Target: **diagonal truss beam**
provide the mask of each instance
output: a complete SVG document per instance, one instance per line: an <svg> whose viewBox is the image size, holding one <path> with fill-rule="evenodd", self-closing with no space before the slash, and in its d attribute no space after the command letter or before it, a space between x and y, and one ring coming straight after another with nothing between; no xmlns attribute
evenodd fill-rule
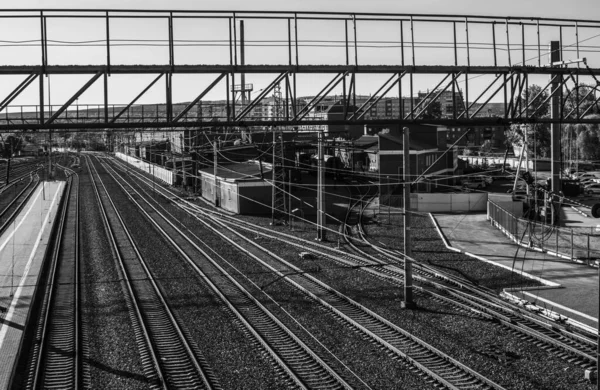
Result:
<svg viewBox="0 0 600 390"><path fill-rule="evenodd" d="M562 99L562 93L561 93L564 86L568 80L568 78L564 78L560 80L558 85L554 90L550 92L547 98L542 101L538 107L528 116L530 117L534 117L541 108L554 96L558 94L560 99L561 97ZM562 114L562 107L559 112Z"/></svg>
<svg viewBox="0 0 600 390"><path fill-rule="evenodd" d="M408 115L412 115L416 112L418 108L424 101L428 103L418 113L415 117L420 117L441 95L443 93L458 79L463 72L459 72L452 75L452 80L442 89L438 91L432 100L427 98L436 91L436 90L451 74L446 75L446 76L436 87L436 89L432 90L423 101L420 102Z"/></svg>
<svg viewBox="0 0 600 390"><path fill-rule="evenodd" d="M408 119L409 117L413 118L414 113L419 109L421 105L429 100L429 98L451 75L449 72L436 86L436 87L431 90L410 112L405 115L404 120ZM427 105L426 109L428 108L432 101L434 101L435 100L431 100ZM411 98L412 100L412 95Z"/></svg>
<svg viewBox="0 0 600 390"><path fill-rule="evenodd" d="M406 71L399 73L393 74L381 87L362 104L350 118L350 121L356 117L356 119L360 119L375 105L397 84L399 83L402 78L407 72ZM379 93L386 87L387 86L386 90L380 95ZM395 79L392 83L392 81L395 77Z"/></svg>
<svg viewBox="0 0 600 390"><path fill-rule="evenodd" d="M502 74L498 74L492 83L490 83L470 105L468 101L467 103L464 111L457 116L457 120L463 117L474 106L484 94L488 92L493 85L502 77ZM484 105L491 100L491 98L500 90L498 89L490 98ZM476 111L479 112L481 108Z"/></svg>
<svg viewBox="0 0 600 390"><path fill-rule="evenodd" d="M349 72L345 71L347 72L339 73L304 107L301 109L294 119L294 121L300 121L318 104L344 79Z"/></svg>
<svg viewBox="0 0 600 390"><path fill-rule="evenodd" d="M220 82L226 75L226 73L220 73L222 74L217 77L217 79L212 82L206 89L187 106L173 119L173 122L177 122L180 119L187 114L187 112L195 106L207 93L211 91L214 86Z"/></svg>
<svg viewBox="0 0 600 390"><path fill-rule="evenodd" d="M506 110L506 116L513 118L517 117L521 118L523 114L519 111L522 106L522 100L523 91L527 82L527 74L518 74L516 78L511 78L511 99Z"/></svg>
<svg viewBox="0 0 600 390"><path fill-rule="evenodd" d="M243 109L238 116L235 117L235 120L238 121L244 118L253 109L264 99L266 95L272 91L276 85L280 83L286 76L289 72L282 72L277 78L271 82L271 84L260 93L259 96Z"/></svg>
<svg viewBox="0 0 600 390"><path fill-rule="evenodd" d="M581 103L586 101L593 93L598 91L600 84L596 79L597 84L595 86L589 85L581 84L580 85L571 72L568 77L573 81L574 86L569 93L575 92L575 106L565 115L562 117L565 119L569 118L576 111L576 118L579 119L585 116L598 101L594 97L595 102L589 107L585 111L583 114L579 112ZM579 89L583 87L584 88L590 88L586 95L581 98L579 94Z"/></svg>
<svg viewBox="0 0 600 390"><path fill-rule="evenodd" d="M291 112L292 116L296 116L297 104L297 100L296 95L292 89L292 82L290 82L290 74L288 74L286 84L287 92L291 102ZM290 119L289 118L289 113L290 111L289 106L285 108L287 113L286 118ZM295 85L295 73L294 75L293 84Z"/></svg>
<svg viewBox="0 0 600 390"><path fill-rule="evenodd" d="M96 80L102 76L104 72L99 71L82 87L51 117L45 122L45 126L51 123L59 117L63 112L89 88Z"/></svg>
<svg viewBox="0 0 600 390"><path fill-rule="evenodd" d="M351 75L349 88L347 93L345 97L344 106L344 119L347 119L348 111L349 113L350 103L350 96L354 96L353 94L355 91L355 73L352 73Z"/></svg>
<svg viewBox="0 0 600 390"><path fill-rule="evenodd" d="M124 108L116 115L110 121L110 123L115 123L124 113L128 111L130 107L149 90L165 73L160 73L145 89L141 92Z"/></svg>
<svg viewBox="0 0 600 390"><path fill-rule="evenodd" d="M581 118L585 117L590 110L600 102L600 94L594 101L580 116L580 118Z"/></svg>
<svg viewBox="0 0 600 390"><path fill-rule="evenodd" d="M431 164L413 181L413 183L417 183L423 177L432 169L438 161L439 161L461 141L468 133L472 131L472 128L468 128L453 144L449 147Z"/></svg>
<svg viewBox="0 0 600 390"><path fill-rule="evenodd" d="M19 96L21 92L25 89L37 78L38 74L32 73L12 91L0 104L0 111L3 111L15 98Z"/></svg>
<svg viewBox="0 0 600 390"><path fill-rule="evenodd" d="M513 72L506 78L504 80L501 84L488 98L471 116L471 118L473 118L477 116L477 115L491 100L501 89L505 87L508 82L513 79L513 78L516 74L517 73Z"/></svg>

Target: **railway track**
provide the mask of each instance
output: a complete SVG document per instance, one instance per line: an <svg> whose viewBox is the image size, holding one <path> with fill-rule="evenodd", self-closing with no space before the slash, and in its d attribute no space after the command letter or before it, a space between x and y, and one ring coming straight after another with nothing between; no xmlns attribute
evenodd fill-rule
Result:
<svg viewBox="0 0 600 390"><path fill-rule="evenodd" d="M45 288L41 302L39 320L35 329L27 364L27 374L22 377L22 384L15 387L31 389L42 388L46 389L79 388L83 386L82 364L81 327L79 291L80 284L79 271L79 177L71 171L70 176L61 202L60 212L46 277L47 282L42 284Z"/></svg>
<svg viewBox="0 0 600 390"><path fill-rule="evenodd" d="M0 234L5 231L9 224L13 221L15 216L20 212L35 189L36 185L39 181L39 178L37 174L29 176L29 181L19 191L12 194L12 200L10 200L0 212ZM16 181L10 184L8 188L13 187L16 191L16 183L26 179L22 178L18 182ZM9 192L2 192L0 196L10 198Z"/></svg>
<svg viewBox="0 0 600 390"><path fill-rule="evenodd" d="M41 168L39 159L34 159L36 160L24 162L17 165L11 165L10 170L10 176L9 183L6 183L6 170L4 166L0 166L0 194L1 194L15 183L27 178L30 176L30 173L37 173Z"/></svg>
<svg viewBox="0 0 600 390"><path fill-rule="evenodd" d="M550 352L582 367L593 369L596 364L597 339L595 335L580 333L576 330L555 322L535 315L499 298L495 293L484 288L474 285L468 280L441 272L414 260L414 279L418 283L415 287L417 293L426 295L433 299L450 305L471 315L479 316L495 322L509 329L523 339L536 343ZM394 251L370 242L362 230L360 224L362 212L366 207L369 199L358 199L353 205L359 209L351 218L359 225L353 229L341 229L347 232L356 230L358 237L349 238L347 244L354 250L354 256L340 250L308 240L302 240L293 235L279 232L253 224L249 224L236 218L195 206L189 203L179 201L178 204L189 212L217 216L222 221L253 234L283 241L302 250L309 250L314 254L323 256L348 267L354 267L370 274L401 286L404 280L403 263L404 255L399 251ZM177 198L173 192L163 195L173 200ZM361 249L352 243L356 241L361 244ZM364 250L365 247L372 249L371 253ZM368 191L360 196L369 197Z"/></svg>
<svg viewBox="0 0 600 390"><path fill-rule="evenodd" d="M335 317L357 330L384 348L393 355L406 361L442 386L453 389L476 388L501 389L502 387L467 367L461 363L412 335L363 306L331 288L317 279L307 274L302 270L252 241L215 217L188 204L187 210L209 229L230 244L252 257L255 261L311 298L327 309L334 313ZM159 191L167 198L171 198L175 195L160 187ZM143 179L145 184L151 185L147 179ZM202 218L197 217L201 214Z"/></svg>
<svg viewBox="0 0 600 390"><path fill-rule="evenodd" d="M122 219L94 165L87 156L93 185L109 240L112 245L111 249L117 261L136 338L143 365L144 372L151 388L219 388L217 381L195 345L189 339L185 331L176 319L161 290L155 281Z"/></svg>
<svg viewBox="0 0 600 390"><path fill-rule="evenodd" d="M174 218L164 210L160 210L147 200L147 196L139 192L113 170L112 174L120 188L129 194L132 200L147 218L163 235L197 273L260 344L289 379L289 384L299 388L332 389L352 388L342 376L335 371L277 318L271 313L246 289L221 266L209 252L210 244L204 243L204 248L200 247L202 240L191 232L184 232L173 223ZM199 256L207 261L196 260ZM105 166L110 173L112 168Z"/></svg>
<svg viewBox="0 0 600 390"><path fill-rule="evenodd" d="M596 368L597 356L597 339L595 335L581 334L559 324L553 323L524 311L501 299L489 290L474 285L463 279L440 272L411 259L417 266L413 270L420 285L414 287L422 294L426 294L435 299L447 303L465 311L471 312L497 322L523 337L538 342L542 342L544 348L569 361L578 363L582 368L591 369ZM362 216L366 203L370 201L368 193L361 195L359 200L349 207L348 216L352 213L354 208L358 208L357 229L357 238L346 238L347 244L361 257L371 259L374 263L387 264L397 264L397 266L375 269L374 273L391 277L393 281L402 284L404 279L403 264L407 259L401 251L387 248L370 241L362 228ZM353 244L353 240L357 240L363 244L375 250L381 257L376 257Z"/></svg>

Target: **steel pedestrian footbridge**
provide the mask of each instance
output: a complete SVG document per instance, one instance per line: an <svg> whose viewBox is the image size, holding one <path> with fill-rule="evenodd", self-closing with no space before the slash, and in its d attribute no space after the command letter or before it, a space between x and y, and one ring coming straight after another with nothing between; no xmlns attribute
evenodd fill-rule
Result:
<svg viewBox="0 0 600 390"><path fill-rule="evenodd" d="M135 129L174 129L224 126L241 127L379 124L505 125L512 123L587 123L599 121L587 115L599 103L600 49L600 21L560 19L458 15L420 15L363 13L208 11L66 10L4 10L0 12L0 81L0 131L28 130ZM342 104L335 118L315 114L321 102L335 94ZM373 114L382 98L403 96L396 109ZM441 116L428 115L431 105L442 96L451 97ZM552 99L552 115L542 117L539 110ZM542 87L537 97L524 93L532 83ZM155 104L140 104L150 98Z"/></svg>

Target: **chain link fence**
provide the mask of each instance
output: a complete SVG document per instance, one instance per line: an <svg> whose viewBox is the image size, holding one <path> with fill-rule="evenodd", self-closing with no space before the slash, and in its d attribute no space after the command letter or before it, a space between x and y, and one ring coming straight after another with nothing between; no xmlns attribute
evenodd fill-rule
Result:
<svg viewBox="0 0 600 390"><path fill-rule="evenodd" d="M546 224L542 222L518 218L497 204L492 201L488 201L488 208L487 217L494 226L498 228L514 241L520 244L541 250L574 260L589 262L600 258L600 229L593 227L560 227Z"/></svg>

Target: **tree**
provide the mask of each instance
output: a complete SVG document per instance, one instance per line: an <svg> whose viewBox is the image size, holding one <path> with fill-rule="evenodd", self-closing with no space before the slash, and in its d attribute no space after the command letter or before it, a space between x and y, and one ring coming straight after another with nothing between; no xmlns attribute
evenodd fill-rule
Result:
<svg viewBox="0 0 600 390"><path fill-rule="evenodd" d="M565 116L571 113L571 117L577 117L577 105L579 102L579 115L586 116L596 114L600 114L600 105L596 101L596 96L598 93L596 87L584 84L579 84L569 91L566 92L564 98L564 114Z"/></svg>
<svg viewBox="0 0 600 390"><path fill-rule="evenodd" d="M529 156L540 157L547 157L550 153L551 140L550 133L550 126L545 123L533 123L524 125L516 124L512 124L505 134L507 139L507 143L522 147L527 140L527 152ZM521 96L522 107L525 107L527 101L529 105L525 110L525 115L533 119L547 117L550 112L550 108L549 101L545 101L548 97L548 92L537 85L533 84L526 90L525 90Z"/></svg>
<svg viewBox="0 0 600 390"><path fill-rule="evenodd" d="M541 118L548 117L550 113L550 103L548 99L548 90L543 90L539 85L533 84L530 87L524 91L521 96L522 102L522 106L525 107L527 101L529 105L525 111L527 117L534 118Z"/></svg>
<svg viewBox="0 0 600 390"><path fill-rule="evenodd" d="M440 101L436 100L436 101L431 102L427 108L422 115L423 119L434 119L441 118L442 114Z"/></svg>
<svg viewBox="0 0 600 390"><path fill-rule="evenodd" d="M481 154L485 154L491 152L492 148L492 145L491 140L485 140L481 146L480 147L480 152Z"/></svg>
<svg viewBox="0 0 600 390"><path fill-rule="evenodd" d="M13 135L8 135L4 140L2 147L2 156L6 158L10 158L22 149L23 143L21 137L17 137Z"/></svg>

